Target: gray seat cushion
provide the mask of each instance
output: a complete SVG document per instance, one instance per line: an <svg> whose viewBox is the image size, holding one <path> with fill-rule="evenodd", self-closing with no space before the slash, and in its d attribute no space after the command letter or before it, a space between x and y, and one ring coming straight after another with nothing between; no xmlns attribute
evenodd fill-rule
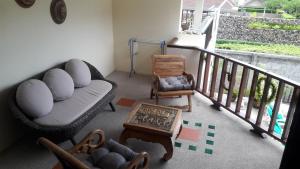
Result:
<svg viewBox="0 0 300 169"><path fill-rule="evenodd" d="M127 147L111 139L106 143L105 147L100 148L96 150L92 153L90 158L94 166L99 167L103 169L123 169L127 168L130 163L130 161L134 159L138 154Z"/></svg>
<svg viewBox="0 0 300 169"><path fill-rule="evenodd" d="M185 90L191 90L192 88L192 84L188 82L186 76L171 76L173 77L160 78L160 90L164 91L168 91Z"/></svg>
<svg viewBox="0 0 300 169"><path fill-rule="evenodd" d="M135 152L129 148L111 139L106 143L107 145L107 146L111 152L115 152L120 154L128 161L130 161L134 159L134 158L139 154Z"/></svg>
<svg viewBox="0 0 300 169"><path fill-rule="evenodd" d="M41 125L50 126L62 126L67 125L71 123L78 118L93 106L109 92L112 88L112 87L111 83L101 80L92 80L90 84L91 85L85 86L87 87L79 88L75 89L74 93L72 97L66 100L58 102L55 102L52 111L47 115L40 118L35 119L34 121L39 124Z"/></svg>
<svg viewBox="0 0 300 169"><path fill-rule="evenodd" d="M109 153L100 159L96 162L96 166L101 168L104 169L119 169L125 162L126 164L126 159L124 157L117 153L113 152L109 152Z"/></svg>
<svg viewBox="0 0 300 169"><path fill-rule="evenodd" d="M75 86L76 87L81 88L79 87L84 87L90 84L91 80L91 73L87 65L82 61L78 59L72 59L66 63L65 68L66 72L68 72L72 78L74 82Z"/></svg>
<svg viewBox="0 0 300 169"><path fill-rule="evenodd" d="M18 105L27 115L31 117L36 118L42 117L50 113L53 107L53 97L49 89L44 82L41 81L36 79L31 79L24 82L18 86L16 94L16 100Z"/></svg>
<svg viewBox="0 0 300 169"><path fill-rule="evenodd" d="M68 73L61 69L55 68L56 69L52 69L46 72L43 78L43 80L49 88L52 94L55 101L60 101L65 100L71 97L74 91L74 83L72 78Z"/></svg>

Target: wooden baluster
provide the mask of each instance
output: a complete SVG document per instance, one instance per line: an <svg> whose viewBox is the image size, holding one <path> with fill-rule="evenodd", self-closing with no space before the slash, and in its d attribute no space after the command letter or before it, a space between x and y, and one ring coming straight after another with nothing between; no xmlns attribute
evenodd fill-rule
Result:
<svg viewBox="0 0 300 169"><path fill-rule="evenodd" d="M224 86L227 70L228 60L226 59L224 59L223 66L221 74L221 78L219 86L218 101L217 99L218 103L220 103L221 105L224 91Z"/></svg>
<svg viewBox="0 0 300 169"><path fill-rule="evenodd" d="M248 102L246 114L245 118L248 120L250 119L253 106L254 98L257 84L259 72L258 71L254 71L253 77L252 80L251 88Z"/></svg>
<svg viewBox="0 0 300 169"><path fill-rule="evenodd" d="M271 78L270 76L266 76L268 77L266 78L263 92L263 95L261 99L259 110L256 122L256 126L260 126L262 121L263 116L265 112L266 102L267 102L269 90L271 82Z"/></svg>
<svg viewBox="0 0 300 169"><path fill-rule="evenodd" d="M235 84L236 80L237 64L235 63L233 63L231 74L231 77L229 87L227 98L226 105L226 107L230 107L233 93L233 91Z"/></svg>
<svg viewBox="0 0 300 169"><path fill-rule="evenodd" d="M210 67L211 58L211 54L207 54L206 61L205 70L204 75L203 88L202 90L203 94L207 94L208 79L209 75Z"/></svg>
<svg viewBox="0 0 300 169"><path fill-rule="evenodd" d="M291 125L295 111L297 102L299 98L300 93L300 89L298 87L294 87L294 89L292 97L289 108L285 124L281 140L285 143L287 140Z"/></svg>
<svg viewBox="0 0 300 169"><path fill-rule="evenodd" d="M239 93L237 101L235 113L239 113L240 112L242 100L244 96L245 91L247 88L249 73L249 69L246 67L244 67L243 70L241 81L239 89Z"/></svg>
<svg viewBox="0 0 300 169"><path fill-rule="evenodd" d="M282 98L285 84L281 81L280 81L276 97L272 113L272 115L268 131L271 134L273 134L274 128L276 121L279 109L280 109L281 100Z"/></svg>
<svg viewBox="0 0 300 169"><path fill-rule="evenodd" d="M213 99L214 99L215 88L217 76L219 64L219 57L215 56L214 59L214 64L212 77L210 91L210 98Z"/></svg>
<svg viewBox="0 0 300 169"><path fill-rule="evenodd" d="M203 52L201 52L200 55L198 69L197 77L196 90L200 91L200 86L202 78L202 72L203 68L204 60L205 53Z"/></svg>

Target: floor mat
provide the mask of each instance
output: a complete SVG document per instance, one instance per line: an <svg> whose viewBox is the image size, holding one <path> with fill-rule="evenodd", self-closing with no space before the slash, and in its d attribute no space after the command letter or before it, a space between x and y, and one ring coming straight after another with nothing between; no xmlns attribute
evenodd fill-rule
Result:
<svg viewBox="0 0 300 169"><path fill-rule="evenodd" d="M132 99L126 98L120 98L118 102L117 101L117 105L123 106L126 107L133 107L133 106L136 102L137 101Z"/></svg>

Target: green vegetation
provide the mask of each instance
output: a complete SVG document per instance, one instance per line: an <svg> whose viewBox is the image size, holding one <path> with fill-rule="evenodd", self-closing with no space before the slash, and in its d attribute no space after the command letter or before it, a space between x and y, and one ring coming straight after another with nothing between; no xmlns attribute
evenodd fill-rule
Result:
<svg viewBox="0 0 300 169"><path fill-rule="evenodd" d="M267 80L267 78L262 76L263 77L259 77L257 84L256 90L255 92L254 103L254 107L258 108L260 106L263 95L263 92L266 80ZM268 104L274 101L276 95L277 89L277 84L272 80L270 84L270 87L268 92L268 96L266 100L266 104Z"/></svg>
<svg viewBox="0 0 300 169"><path fill-rule="evenodd" d="M278 9L284 11L284 13L286 13L292 15L297 18L300 18L300 1L298 0L265 0L266 7L271 10L274 11L278 11Z"/></svg>
<svg viewBox="0 0 300 169"><path fill-rule="evenodd" d="M237 10L240 12L250 12L265 13L263 12L268 13L274 13L276 12L270 9L258 8L246 7L242 7Z"/></svg>
<svg viewBox="0 0 300 169"><path fill-rule="evenodd" d="M288 30L300 30L300 25L283 24L271 23L256 22L252 22L248 24L248 27L251 29L271 29Z"/></svg>
<svg viewBox="0 0 300 169"><path fill-rule="evenodd" d="M225 40L217 40L217 42L216 47L220 49L225 49L243 51L256 52L274 54L279 54L296 56L300 56L300 47L295 45L279 44L271 44L252 42L239 41Z"/></svg>

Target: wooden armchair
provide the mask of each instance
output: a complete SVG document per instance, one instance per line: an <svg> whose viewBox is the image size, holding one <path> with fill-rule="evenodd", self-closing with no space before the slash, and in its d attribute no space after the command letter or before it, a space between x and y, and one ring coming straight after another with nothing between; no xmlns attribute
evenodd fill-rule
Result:
<svg viewBox="0 0 300 169"><path fill-rule="evenodd" d="M38 144L42 145L47 148L58 158L59 162L52 169L98 169L90 162L89 158L93 152L102 147L103 147L105 138L102 130L98 129L89 133L81 142L69 150L66 151L47 139L42 137L38 139ZM134 153L136 154L132 160L127 162L126 169L139 169L137 168L148 169L149 167L149 155L145 151L141 153ZM106 168L101 168L104 169Z"/></svg>
<svg viewBox="0 0 300 169"><path fill-rule="evenodd" d="M152 60L153 82L150 95L151 99L155 96L157 105L159 101L159 97L172 97L177 96L182 97L180 96L186 95L188 99L188 111L192 111L192 104L191 97L194 93L195 83L194 79L192 75L185 72L185 60L183 57L174 55L153 55Z"/></svg>

